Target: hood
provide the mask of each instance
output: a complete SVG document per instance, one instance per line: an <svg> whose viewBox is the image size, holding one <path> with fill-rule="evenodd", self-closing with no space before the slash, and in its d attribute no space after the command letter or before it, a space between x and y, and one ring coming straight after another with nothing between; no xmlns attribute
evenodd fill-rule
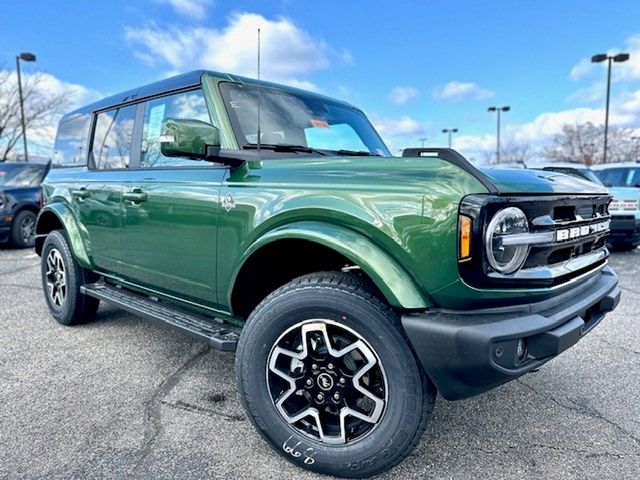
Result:
<svg viewBox="0 0 640 480"><path fill-rule="evenodd" d="M35 187L15 187L11 186L7 187L0 185L0 193L3 193L8 195L11 194L21 193L24 192L39 191L40 187L39 186Z"/></svg>
<svg viewBox="0 0 640 480"><path fill-rule="evenodd" d="M608 194L607 188L585 180L572 176L550 171L521 169L482 168L481 172L487 176L490 182L494 184L500 194L566 194L570 195L583 194Z"/></svg>

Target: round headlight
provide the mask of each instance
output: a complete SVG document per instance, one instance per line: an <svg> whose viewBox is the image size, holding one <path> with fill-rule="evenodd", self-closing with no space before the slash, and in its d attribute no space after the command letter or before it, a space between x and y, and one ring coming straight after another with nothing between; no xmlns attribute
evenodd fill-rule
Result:
<svg viewBox="0 0 640 480"><path fill-rule="evenodd" d="M490 222L485 233L485 242L487 258L490 266L497 272L507 274L517 271L522 265L526 259L529 249L529 245L505 245L503 240L510 235L528 233L529 230L527 217L519 208L513 207L509 207L501 210L496 213Z"/></svg>

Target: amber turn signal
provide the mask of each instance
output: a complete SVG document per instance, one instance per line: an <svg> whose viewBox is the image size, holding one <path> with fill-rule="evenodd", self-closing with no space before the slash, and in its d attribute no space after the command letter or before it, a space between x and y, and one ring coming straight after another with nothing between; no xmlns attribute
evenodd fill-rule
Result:
<svg viewBox="0 0 640 480"><path fill-rule="evenodd" d="M471 255L471 234L472 222L471 218L464 215L460 215L459 220L459 239L458 243L459 247L459 259L464 260L469 259Z"/></svg>

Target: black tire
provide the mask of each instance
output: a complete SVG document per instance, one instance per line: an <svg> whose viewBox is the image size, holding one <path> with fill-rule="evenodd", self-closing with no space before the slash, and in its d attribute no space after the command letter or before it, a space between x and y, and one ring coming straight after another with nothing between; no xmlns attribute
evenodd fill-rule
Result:
<svg viewBox="0 0 640 480"><path fill-rule="evenodd" d="M80 292L80 287L86 283L90 283L97 280L95 275L79 266L72 254L63 231L56 230L49 233L44 243L41 258L41 272L43 291L52 316L61 324L69 326L84 323L93 318L99 305L99 300L85 295Z"/></svg>
<svg viewBox="0 0 640 480"><path fill-rule="evenodd" d="M286 459L304 468L321 473L344 477L365 477L382 472L398 464L414 449L422 435L433 410L436 394L435 388L420 366L403 332L398 315L376 295L374 287L359 277L348 273L328 272L302 276L281 287L262 301L250 316L240 338L236 358L236 376L243 403L249 417L263 438ZM378 358L385 379L386 403L383 414L369 432L351 442L336 445L322 442L316 433L302 433L298 427L287 422L275 406L271 395L272 379L268 363L275 345L288 335L290 329L295 329L309 319L325 319L331 322L328 328L346 328L360 337ZM301 381L310 385L313 372L305 365ZM286 396L297 402L299 397L294 397L291 389ZM317 386L321 386L320 378L316 375Z"/></svg>
<svg viewBox="0 0 640 480"><path fill-rule="evenodd" d="M619 242L617 243L613 243L611 244L612 250L622 251L626 252L633 251L638 247L638 244L634 243L624 242Z"/></svg>
<svg viewBox="0 0 640 480"><path fill-rule="evenodd" d="M21 210L15 217L11 226L11 235L10 237L12 245L19 248L27 248L35 246L35 228L37 217L35 213L29 210Z"/></svg>

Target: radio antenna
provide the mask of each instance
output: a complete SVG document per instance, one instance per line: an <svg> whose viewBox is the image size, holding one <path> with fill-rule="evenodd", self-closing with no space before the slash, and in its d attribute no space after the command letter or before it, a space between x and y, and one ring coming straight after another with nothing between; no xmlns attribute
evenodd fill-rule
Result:
<svg viewBox="0 0 640 480"><path fill-rule="evenodd" d="M261 30L262 29L258 28L257 33L257 71L258 93L257 120L257 145L256 149L259 157L260 150L261 138L261 98L262 94L261 89L261 74L260 70L261 42Z"/></svg>

